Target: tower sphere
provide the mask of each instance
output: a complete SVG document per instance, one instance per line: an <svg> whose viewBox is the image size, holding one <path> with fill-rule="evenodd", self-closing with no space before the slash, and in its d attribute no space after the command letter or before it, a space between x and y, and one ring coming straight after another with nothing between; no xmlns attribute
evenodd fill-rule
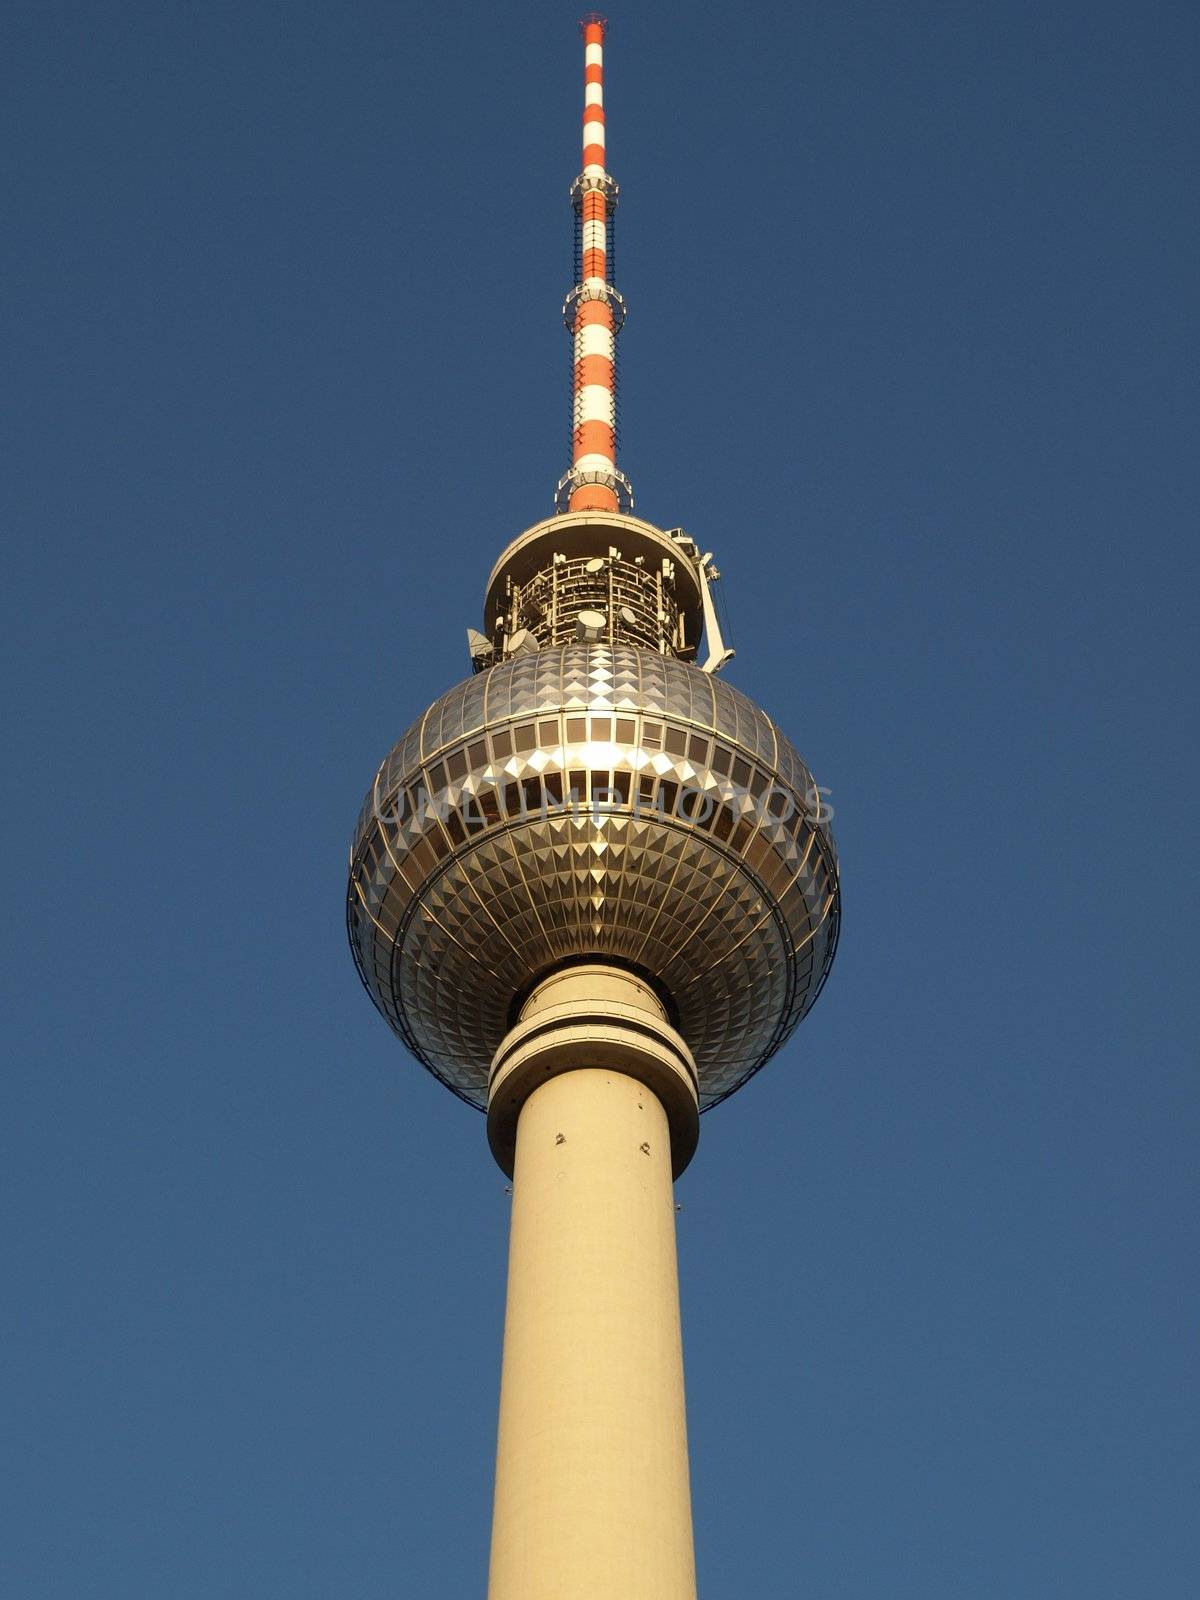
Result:
<svg viewBox="0 0 1200 1600"><path fill-rule="evenodd" d="M648 622L634 604L603 611L608 639L562 643L604 583L612 587L640 537L671 538L631 518L608 517L606 530L626 547L582 563L577 582L560 552L558 603L526 618L529 648L478 673L434 701L387 755L364 802L352 845L348 916L351 945L363 982L388 1023L428 1068L466 1101L487 1106L489 1064L531 987L559 966L591 958L630 968L654 987L694 1057L702 1109L734 1091L777 1050L812 1004L832 963L839 921L836 855L811 772L764 711L714 674L638 641ZM517 566L542 542L537 527L509 546ZM571 519L558 518L539 526L570 548ZM637 602L635 580L621 591Z"/></svg>

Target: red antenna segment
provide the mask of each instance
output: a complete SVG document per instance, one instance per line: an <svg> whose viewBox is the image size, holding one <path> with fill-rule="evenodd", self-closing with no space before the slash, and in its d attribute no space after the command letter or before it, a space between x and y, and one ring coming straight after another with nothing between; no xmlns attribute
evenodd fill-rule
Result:
<svg viewBox="0 0 1200 1600"><path fill-rule="evenodd" d="M585 54L582 169L570 192L576 219L576 250L580 277L563 304L564 321L574 340L573 456L571 469L559 482L555 503L558 511L629 511L633 502L631 484L616 467L616 380L615 341L625 318L625 302L608 279L618 187L607 170L603 86L603 46L607 25L605 18L590 12L580 22Z"/></svg>

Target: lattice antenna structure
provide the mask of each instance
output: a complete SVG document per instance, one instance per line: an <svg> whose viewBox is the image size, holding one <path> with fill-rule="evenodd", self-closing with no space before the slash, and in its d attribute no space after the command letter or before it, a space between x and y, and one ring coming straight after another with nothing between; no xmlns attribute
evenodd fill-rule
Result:
<svg viewBox="0 0 1200 1600"><path fill-rule="evenodd" d="M580 21L585 57L582 145L582 170L570 189L575 229L576 282L563 303L563 319L573 341L573 405L572 466L556 486L556 508L560 513L591 511L629 512L633 505L632 486L616 464L617 430L617 379L616 342L625 318L625 302L611 281L614 253L614 224L619 188L607 169L603 58L607 20L591 12Z"/></svg>

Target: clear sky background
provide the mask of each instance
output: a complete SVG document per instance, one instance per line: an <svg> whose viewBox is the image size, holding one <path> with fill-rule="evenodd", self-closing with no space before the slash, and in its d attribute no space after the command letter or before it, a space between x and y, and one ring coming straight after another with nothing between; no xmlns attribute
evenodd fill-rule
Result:
<svg viewBox="0 0 1200 1600"><path fill-rule="evenodd" d="M824 997L771 1067L709 1118L678 1199L698 1558L703 1600L1191 1600L1200 1590L1197 1452L1195 815L1197 10L1190 3L855 1L832 5L631 4L613 13L607 64L611 167L622 186L617 279L631 306L623 341L623 458L644 515L716 550L738 655L728 676L775 715L832 793L844 873L844 939ZM464 641L497 550L547 511L567 458L569 227L583 73L574 5L8 0L3 55L6 742L6 1061L0 1081L5 1512L0 1591L16 1600L455 1600L484 1593L509 1204L479 1118L410 1061L360 991L342 926L347 840L376 763L414 715L468 670Z"/></svg>

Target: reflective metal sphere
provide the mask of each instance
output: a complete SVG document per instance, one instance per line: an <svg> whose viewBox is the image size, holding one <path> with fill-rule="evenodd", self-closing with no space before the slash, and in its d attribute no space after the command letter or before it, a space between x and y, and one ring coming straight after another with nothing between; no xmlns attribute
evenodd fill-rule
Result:
<svg viewBox="0 0 1200 1600"><path fill-rule="evenodd" d="M436 701L387 755L360 816L352 846L348 917L352 948L365 986L392 1027L429 1069L471 1104L486 1105L489 1063L531 984L572 958L602 957L629 965L653 981L696 1059L703 1108L731 1093L780 1046L815 1000L833 958L839 920L836 856L811 773L763 711L719 678L673 658L630 646L570 645L516 657L460 684Z"/></svg>

